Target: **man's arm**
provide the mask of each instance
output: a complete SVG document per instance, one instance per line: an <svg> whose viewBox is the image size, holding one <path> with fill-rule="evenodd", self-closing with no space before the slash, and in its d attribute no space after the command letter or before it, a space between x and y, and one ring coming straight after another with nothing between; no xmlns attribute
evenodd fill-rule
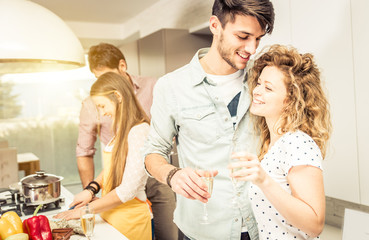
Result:
<svg viewBox="0 0 369 240"><path fill-rule="evenodd" d="M154 154L154 153L146 156L145 161L145 165L147 170L151 175L152 176L160 182L164 184L167 184L167 177L170 171L176 167L170 164L159 154Z"/></svg>
<svg viewBox="0 0 369 240"><path fill-rule="evenodd" d="M152 116L149 134L145 144L144 154L145 158L145 166L147 171L161 183L167 184L168 173L176 167L168 163L167 157L172 147L173 137L178 133L175 121L176 112L177 112L176 100L171 89L173 82L171 79L163 77L156 84L154 88L154 95L153 104L151 108L151 112ZM206 190L206 185L202 180L200 175L195 170L188 168L184 168L174 173L170 180L169 184L174 192L180 194L189 199L197 199L203 202L207 202L207 198L211 196Z"/></svg>
<svg viewBox="0 0 369 240"><path fill-rule="evenodd" d="M76 149L77 164L81 181L83 188L91 181L94 179L94 164L93 157L95 153L96 149L94 147L97 137L97 122L98 117L97 113L96 108L91 99L89 97L83 101L80 113L79 131Z"/></svg>
<svg viewBox="0 0 369 240"><path fill-rule="evenodd" d="M78 169L80 177L82 183L82 187L85 188L94 178L94 166L93 157L86 156L84 157L77 157L77 161Z"/></svg>

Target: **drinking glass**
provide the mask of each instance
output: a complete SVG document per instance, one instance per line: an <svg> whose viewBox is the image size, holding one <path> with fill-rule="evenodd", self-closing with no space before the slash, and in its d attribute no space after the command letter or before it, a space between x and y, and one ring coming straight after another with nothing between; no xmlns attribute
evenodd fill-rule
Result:
<svg viewBox="0 0 369 240"><path fill-rule="evenodd" d="M238 179L231 177L233 188L234 194L232 199L231 202L233 208L238 208L239 206L238 202L238 198L242 192L242 187L244 184L244 182L242 181L236 180ZM249 147L247 144L237 143L233 143L232 147L232 151L231 154L236 153L248 152L249 151ZM230 157L229 159L229 163L232 163L240 161L239 159ZM231 171L231 173L235 172L241 169L242 168L232 168Z"/></svg>
<svg viewBox="0 0 369 240"><path fill-rule="evenodd" d="M203 181L207 186L208 190L208 192L210 195L212 194L214 177L213 175L213 171L211 170L198 170L199 172L201 171L202 177L201 177ZM210 224L207 210L207 203L203 203L203 213L201 217L200 218L200 224Z"/></svg>
<svg viewBox="0 0 369 240"><path fill-rule="evenodd" d="M80 216L82 229L84 233L88 240L90 240L93 235L93 232L95 224L95 217L94 212L92 206L91 206L87 204L87 205L81 208L81 214Z"/></svg>

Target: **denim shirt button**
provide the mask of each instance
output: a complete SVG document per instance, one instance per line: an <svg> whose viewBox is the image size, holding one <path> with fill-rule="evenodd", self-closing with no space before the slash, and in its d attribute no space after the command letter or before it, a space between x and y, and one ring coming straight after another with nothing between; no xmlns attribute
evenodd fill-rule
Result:
<svg viewBox="0 0 369 240"><path fill-rule="evenodd" d="M249 222L250 220L250 218L247 218L246 221Z"/></svg>
<svg viewBox="0 0 369 240"><path fill-rule="evenodd" d="M225 121L228 121L230 119L227 117L226 116Z"/></svg>
<svg viewBox="0 0 369 240"><path fill-rule="evenodd" d="M238 218L237 219L236 217L235 222L238 222Z"/></svg>

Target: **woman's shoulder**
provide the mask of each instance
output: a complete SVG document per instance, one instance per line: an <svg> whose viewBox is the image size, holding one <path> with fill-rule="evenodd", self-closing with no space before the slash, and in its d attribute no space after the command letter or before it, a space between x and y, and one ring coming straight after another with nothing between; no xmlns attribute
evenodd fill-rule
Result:
<svg viewBox="0 0 369 240"><path fill-rule="evenodd" d="M148 134L150 126L148 123L142 123L138 124L131 128L130 132L129 133L129 137L134 135L135 136L139 136L143 135L146 136Z"/></svg>
<svg viewBox="0 0 369 240"><path fill-rule="evenodd" d="M286 152L288 156L295 160L305 160L302 162L317 160L319 163L322 159L320 149L314 140L307 133L300 131L294 132L289 132L284 135L282 142L284 147L284 151Z"/></svg>
<svg viewBox="0 0 369 240"><path fill-rule="evenodd" d="M290 145L297 145L295 144L302 145L312 145L316 144L314 140L313 140L311 136L304 132L299 130L298 130L294 132L289 132L284 134L283 137L284 142Z"/></svg>

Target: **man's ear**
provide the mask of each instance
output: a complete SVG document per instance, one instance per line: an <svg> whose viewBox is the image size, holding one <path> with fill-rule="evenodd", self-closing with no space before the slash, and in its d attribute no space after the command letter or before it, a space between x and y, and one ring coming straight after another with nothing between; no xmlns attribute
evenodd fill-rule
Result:
<svg viewBox="0 0 369 240"><path fill-rule="evenodd" d="M219 35L222 28L221 22L219 20L217 16L212 15L210 18L209 22L209 26L210 30L213 34L215 36Z"/></svg>
<svg viewBox="0 0 369 240"><path fill-rule="evenodd" d="M121 59L119 62L118 69L121 74L124 73L126 73L127 69L127 65L124 59Z"/></svg>

